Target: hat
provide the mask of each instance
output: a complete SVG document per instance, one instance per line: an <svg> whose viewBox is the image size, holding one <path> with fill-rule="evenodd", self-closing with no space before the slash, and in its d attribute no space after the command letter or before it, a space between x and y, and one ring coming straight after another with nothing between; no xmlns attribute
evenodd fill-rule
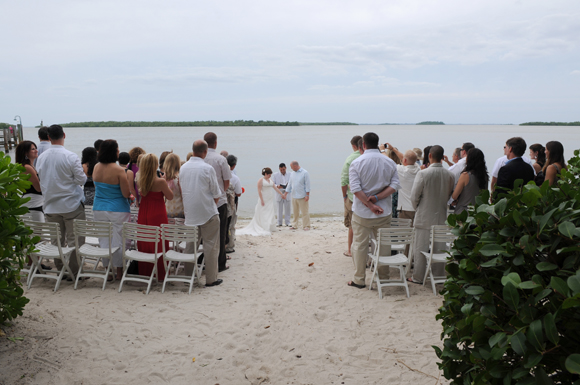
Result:
<svg viewBox="0 0 580 385"><path fill-rule="evenodd" d="M419 160L423 160L423 151L419 148L413 148L413 150L417 155L417 159Z"/></svg>

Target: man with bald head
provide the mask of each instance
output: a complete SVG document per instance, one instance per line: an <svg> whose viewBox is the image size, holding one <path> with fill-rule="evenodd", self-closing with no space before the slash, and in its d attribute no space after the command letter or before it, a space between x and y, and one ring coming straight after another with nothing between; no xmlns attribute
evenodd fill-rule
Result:
<svg viewBox="0 0 580 385"><path fill-rule="evenodd" d="M298 223L301 211L302 213L302 217L303 229L307 231L310 230L309 203L310 187L310 180L308 172L301 167L297 161L291 161L290 166L293 171L285 193L283 197L285 200L288 193L291 193L294 216L291 229L296 230L298 227Z"/></svg>
<svg viewBox="0 0 580 385"><path fill-rule="evenodd" d="M415 210L410 199L411 193L416 176L420 169L420 167L417 163L417 154L413 150L409 150L403 153L389 143L386 143L386 148L394 152L401 161L403 165L397 165L397 170L399 178L400 188L398 191L398 207L397 207L399 218L407 219L411 219L411 224L412 226L415 215Z"/></svg>
<svg viewBox="0 0 580 385"><path fill-rule="evenodd" d="M185 218L185 225L198 227L200 234L203 239L206 277L206 287L221 285L222 280L217 278L218 270L218 259L220 244L220 219L217 205L222 195L214 168L204 162L208 152L208 144L203 140L196 140L193 145L193 156L180 169L180 180ZM193 264L188 263L185 267L186 274L193 274ZM185 253L193 253L193 244L187 243Z"/></svg>
<svg viewBox="0 0 580 385"><path fill-rule="evenodd" d="M204 141L207 143L208 149L207 155L204 159L205 162L214 168L220 189L222 193L217 204L220 221L220 248L218 260L219 264L219 272L229 269L226 265L226 247L227 225L227 199L226 192L229 187L231 176L231 171L229 166L225 157L216 152L217 144L217 136L214 132L209 132L204 135Z"/></svg>

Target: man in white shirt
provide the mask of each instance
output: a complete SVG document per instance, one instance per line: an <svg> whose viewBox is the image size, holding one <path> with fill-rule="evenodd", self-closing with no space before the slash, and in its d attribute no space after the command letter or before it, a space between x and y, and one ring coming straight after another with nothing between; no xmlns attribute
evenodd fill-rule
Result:
<svg viewBox="0 0 580 385"><path fill-rule="evenodd" d="M351 249L355 266L354 278L347 285L359 288L364 288L366 284L366 265L369 241L372 233L376 238L378 229L390 227L392 211L392 200L391 195L398 190L400 186L395 162L391 159L382 155L378 149L379 138L375 133L369 132L363 136L364 153L352 162L349 169L349 175L350 189L354 195L352 224L354 237ZM389 278L389 266L379 268L378 273L381 278ZM390 255L390 247L384 249L384 255Z"/></svg>
<svg viewBox="0 0 580 385"><path fill-rule="evenodd" d="M426 257L420 252L429 250L431 225L444 225L447 218L447 203L452 192L454 184L454 178L453 174L444 168L441 163L444 152L443 147L436 145L431 148L429 155L430 164L428 168L417 173L412 190L410 199L415 211L414 225L415 229L415 236L413 248L414 262L413 274L409 281L416 283L422 283L426 269ZM433 268L434 275L444 275L443 264L436 264Z"/></svg>
<svg viewBox="0 0 580 385"><path fill-rule="evenodd" d="M180 179L186 226L198 226L200 234L203 239L205 264L206 286L216 286L222 283L222 279L217 279L220 232L220 220L217 205L222 195L214 168L204 162L208 152L207 143L203 140L196 140L193 145L193 156L180 169ZM192 274L193 268L192 264L186 264L186 274ZM192 244L187 244L185 252L191 253Z"/></svg>
<svg viewBox="0 0 580 385"><path fill-rule="evenodd" d="M53 125L48 128L47 132L51 145L38 159L36 168L39 176L42 193L44 197L43 211L47 222L54 222L59 223L61 237L60 241L62 246L75 247L75 238L73 228L74 219L85 220L84 195L82 187L85 183L87 178L83 170L79 157L72 152L65 149L64 144L66 136L61 125ZM75 250L71 255L69 265L72 271L76 275L79 268ZM61 260L56 259L55 264L57 268L61 269L63 265ZM79 237L80 247L85 241L84 237ZM76 277L68 277L69 281Z"/></svg>
<svg viewBox="0 0 580 385"><path fill-rule="evenodd" d="M48 128L44 126L42 126L38 131L39 143L37 147L38 152L38 156L39 156L51 146L50 139L49 141L48 134ZM36 158L34 166L36 167L37 162L39 158Z"/></svg>
<svg viewBox="0 0 580 385"><path fill-rule="evenodd" d="M217 136L214 132L209 132L204 135L204 139L208 146L208 153L204 160L208 164L214 168L220 189L223 192L217 204L220 221L220 247L218 260L219 272L229 269L226 265L226 246L227 222L227 203L226 192L229 187L231 176L231 171L229 166L228 166L226 158L216 152L217 144Z"/></svg>
<svg viewBox="0 0 580 385"><path fill-rule="evenodd" d="M415 210L410 199L412 188L417 174L421 169L417 162L417 154L412 150L408 150L404 154L390 144L390 143L386 143L386 148L394 152L402 162L402 165L397 165L397 169L400 186L398 197L398 211L399 218L407 219L411 219L411 226L413 226L413 222L415 215Z"/></svg>
<svg viewBox="0 0 580 385"><path fill-rule="evenodd" d="M452 173L454 177L455 185L456 186L459 178L464 169L465 169L466 163L467 152L471 149L476 147L471 143L467 142L462 145L461 149L460 154L461 159L453 165L449 167L448 171Z"/></svg>
<svg viewBox="0 0 580 385"><path fill-rule="evenodd" d="M238 176L233 172L237 164L237 157L233 155L228 155L226 159L232 173L229 190L233 190L233 194L235 195L234 203L232 209L233 212L231 217L228 218L229 223L228 226L228 238L226 244L226 253L232 253L236 251L234 249L235 245L235 226L237 222L237 214L238 198L241 196L242 192L241 182Z"/></svg>
<svg viewBox="0 0 580 385"><path fill-rule="evenodd" d="M290 226L290 212L291 198L286 197L286 198L279 194L275 194L278 207L278 211L277 222L278 226L282 226L282 219L284 219L286 226ZM279 172L274 173L272 177L272 181L283 194L285 193L288 184L290 180L290 173L286 173L286 167L285 163L280 163L279 168Z"/></svg>

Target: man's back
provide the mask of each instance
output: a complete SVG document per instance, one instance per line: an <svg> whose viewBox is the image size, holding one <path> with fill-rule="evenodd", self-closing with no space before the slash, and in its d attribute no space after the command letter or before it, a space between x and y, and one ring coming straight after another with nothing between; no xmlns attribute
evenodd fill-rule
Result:
<svg viewBox="0 0 580 385"><path fill-rule="evenodd" d="M532 166L531 166L520 157L516 157L500 168L497 181L496 188L501 188L509 190L513 189L514 183L517 179L523 179L524 183L525 184L534 179L534 171Z"/></svg>
<svg viewBox="0 0 580 385"><path fill-rule="evenodd" d="M45 213L49 214L58 213L67 213L76 209L84 198L84 194L81 186L87 181L79 159L77 155L67 150L62 145L53 145L38 158L37 167L42 193L45 199L44 208Z"/></svg>
<svg viewBox="0 0 580 385"><path fill-rule="evenodd" d="M214 198L221 197L221 192L214 168L208 164L204 163L203 159L194 156L180 168L180 181L182 189L182 197L183 201L186 225L197 226L206 223L210 218L218 213Z"/></svg>
<svg viewBox="0 0 580 385"><path fill-rule="evenodd" d="M433 163L426 169L420 171L416 176L411 195L411 201L416 211L414 223L415 227L426 229L433 225L444 224L447 217L447 202L454 186L454 176L439 163Z"/></svg>
<svg viewBox="0 0 580 385"><path fill-rule="evenodd" d="M226 198L224 186L224 181L229 181L231 178L231 171L229 166L225 157L217 153L215 149L210 148L204 160L208 164L214 168L215 174L220 188L223 194L221 195L217 205L219 207L226 203Z"/></svg>

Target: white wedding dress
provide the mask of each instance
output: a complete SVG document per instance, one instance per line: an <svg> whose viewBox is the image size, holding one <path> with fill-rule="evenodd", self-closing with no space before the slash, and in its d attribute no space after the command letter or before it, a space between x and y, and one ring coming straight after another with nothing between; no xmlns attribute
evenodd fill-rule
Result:
<svg viewBox="0 0 580 385"><path fill-rule="evenodd" d="M274 183L270 180L269 183L266 179L262 179L262 195L264 202L264 206L262 206L259 197L255 210L254 216L251 222L244 228L236 231L236 235L268 236L275 230L276 226L275 214Z"/></svg>

